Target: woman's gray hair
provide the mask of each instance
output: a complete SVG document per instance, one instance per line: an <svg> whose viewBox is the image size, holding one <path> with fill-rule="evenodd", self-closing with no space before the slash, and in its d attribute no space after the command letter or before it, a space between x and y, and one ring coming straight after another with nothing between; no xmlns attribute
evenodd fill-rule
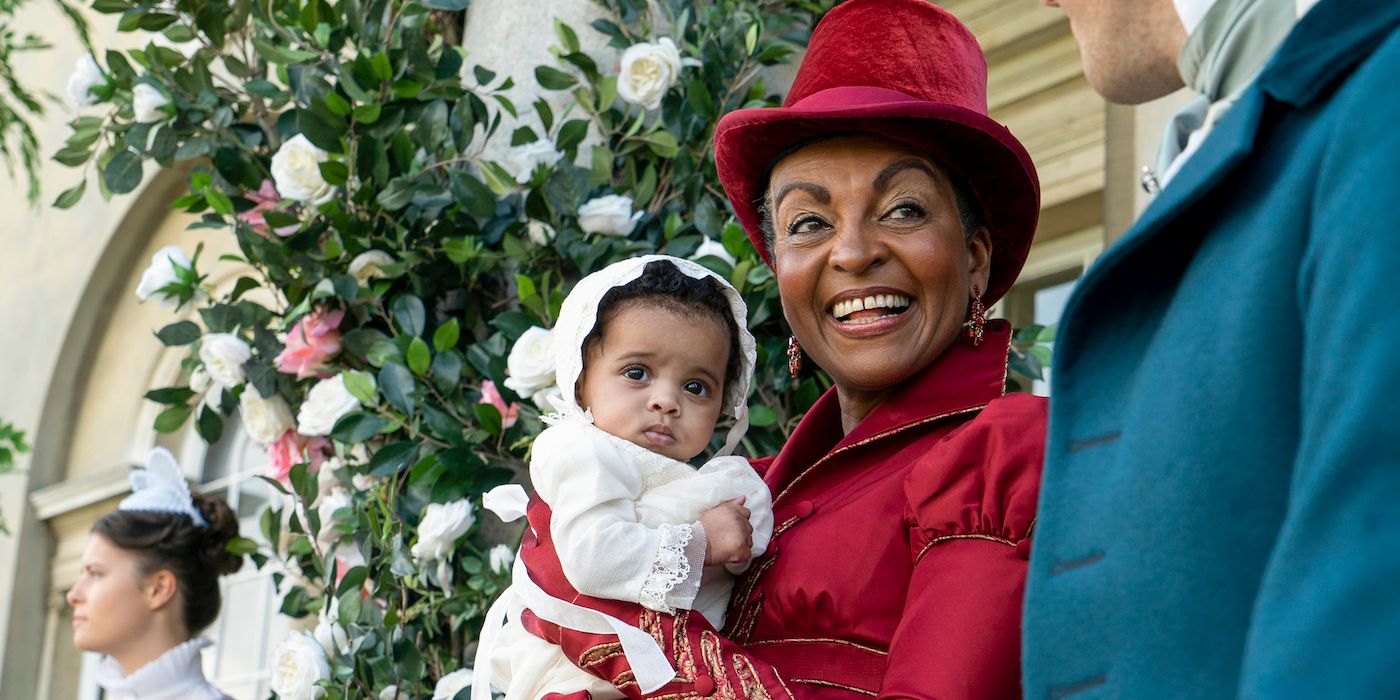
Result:
<svg viewBox="0 0 1400 700"><path fill-rule="evenodd" d="M946 174L953 192L965 241L970 241L974 234L985 226L985 219L980 206L971 193L970 188L960 176L951 170L940 165L940 169ZM775 244L776 234L771 189L765 184L763 195L756 205L764 245L771 259Z"/></svg>

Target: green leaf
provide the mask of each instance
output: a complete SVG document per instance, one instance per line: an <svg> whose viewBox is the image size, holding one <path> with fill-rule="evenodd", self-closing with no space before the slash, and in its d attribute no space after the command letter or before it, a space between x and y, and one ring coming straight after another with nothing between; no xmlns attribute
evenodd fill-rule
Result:
<svg viewBox="0 0 1400 700"><path fill-rule="evenodd" d="M460 337L460 331L458 323L456 319L452 318L437 328L433 335L433 346L439 353L455 347Z"/></svg>
<svg viewBox="0 0 1400 700"><path fill-rule="evenodd" d="M368 373L358 370L349 370L342 373L343 382L348 392L364 405L373 407L377 402L376 386L373 376Z"/></svg>
<svg viewBox="0 0 1400 700"><path fill-rule="evenodd" d="M589 124L587 120L578 119L568 121L561 125L557 142L557 147L562 151L570 151L578 146L586 136Z"/></svg>
<svg viewBox="0 0 1400 700"><path fill-rule="evenodd" d="M758 428L762 428L771 426L777 422L778 414L775 410L767 406L761 405L753 405L750 409L750 426Z"/></svg>
<svg viewBox="0 0 1400 700"><path fill-rule="evenodd" d="M535 70L536 79L541 86L549 90L563 90L573 88L577 83L577 79L572 75L563 71L547 66L537 66Z"/></svg>
<svg viewBox="0 0 1400 700"><path fill-rule="evenodd" d="M408 416L413 415L415 406L414 395L416 384L412 374L404 365L391 361L385 363L378 376L380 390L389 402Z"/></svg>
<svg viewBox="0 0 1400 700"><path fill-rule="evenodd" d="M417 375L423 375L427 372L431 359L431 354L427 344L421 337L413 337L406 353L406 359L410 370Z"/></svg>
<svg viewBox="0 0 1400 700"><path fill-rule="evenodd" d="M167 325L155 333L165 346L178 346L187 345L194 342L200 338L202 334L200 327L192 321L184 320Z"/></svg>
<svg viewBox="0 0 1400 700"><path fill-rule="evenodd" d="M115 194L124 194L135 190L139 185L142 179L142 161L138 154L129 150L123 150L116 155L106 166L103 170L103 179L108 189Z"/></svg>
<svg viewBox="0 0 1400 700"><path fill-rule="evenodd" d="M389 444L377 451L365 467L372 476L381 477L391 476L401 471L412 463L417 446L414 442L402 441Z"/></svg>
<svg viewBox="0 0 1400 700"><path fill-rule="evenodd" d="M412 179L406 176L401 176L389 181L376 197L378 204L388 211L396 211L407 205L412 200L414 185Z"/></svg>
<svg viewBox="0 0 1400 700"><path fill-rule="evenodd" d="M478 422L481 428L491 435L499 435L502 430L502 417L497 408L489 404L479 403L474 406Z"/></svg>
<svg viewBox="0 0 1400 700"><path fill-rule="evenodd" d="M466 10L470 3L470 0L420 0L423 5L434 9L455 12Z"/></svg>
<svg viewBox="0 0 1400 700"><path fill-rule="evenodd" d="M196 395L195 392L187 387L168 387L149 391L145 394L145 398L162 404L171 405L184 404Z"/></svg>
<svg viewBox="0 0 1400 700"><path fill-rule="evenodd" d="M365 124L372 124L379 119L381 112L381 105L377 104L367 104L355 108L352 113L353 117L357 122Z"/></svg>
<svg viewBox="0 0 1400 700"><path fill-rule="evenodd" d="M399 328L405 333L412 336L420 336L425 328L425 312L423 303L416 295L404 294L394 298L390 305L390 310Z"/></svg>
<svg viewBox="0 0 1400 700"><path fill-rule="evenodd" d="M264 39L255 36L252 40L255 51L266 60L272 63L287 64L293 64L305 62L319 57L319 53L291 48L272 44Z"/></svg>
<svg viewBox="0 0 1400 700"><path fill-rule="evenodd" d="M348 444L356 444L365 442L382 433L393 424L377 415L355 412L339 418L331 432L331 437L340 442Z"/></svg>
<svg viewBox="0 0 1400 700"><path fill-rule="evenodd" d="M186 421L190 415L192 410L188 405L179 405L167 409L157 416L154 426L157 431L163 433L170 433L179 429Z"/></svg>
<svg viewBox="0 0 1400 700"><path fill-rule="evenodd" d="M580 51L580 44L577 35L571 27L561 21L556 17L554 20L554 27L556 34L565 50L566 53L574 53Z"/></svg>
<svg viewBox="0 0 1400 700"><path fill-rule="evenodd" d="M679 146L674 135L667 131L659 129L642 137L655 154L663 158L674 158L679 151Z"/></svg>
<svg viewBox="0 0 1400 700"><path fill-rule="evenodd" d="M235 537L228 542L225 546L226 551L235 555L244 556L258 552L259 547L256 541L245 537Z"/></svg>
<svg viewBox="0 0 1400 700"><path fill-rule="evenodd" d="M539 295L534 283L529 277L520 274L516 274L515 279L517 286L517 296L523 302Z"/></svg>
<svg viewBox="0 0 1400 700"><path fill-rule="evenodd" d="M370 58L370 65L374 77L381 81L388 81L393 75L392 65L387 54L381 52L374 55Z"/></svg>
<svg viewBox="0 0 1400 700"><path fill-rule="evenodd" d="M86 185L86 180L84 179L77 185L61 193L54 202L53 206L60 209L66 209L70 208L78 202L82 197L85 191Z"/></svg>
<svg viewBox="0 0 1400 700"><path fill-rule="evenodd" d="M196 431L207 444L217 443L222 435L223 423L217 412L205 405L201 410L196 425Z"/></svg>

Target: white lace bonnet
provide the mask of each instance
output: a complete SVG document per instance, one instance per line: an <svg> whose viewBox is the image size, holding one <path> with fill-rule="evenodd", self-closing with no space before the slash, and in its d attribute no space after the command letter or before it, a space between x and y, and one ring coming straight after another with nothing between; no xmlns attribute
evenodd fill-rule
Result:
<svg viewBox="0 0 1400 700"><path fill-rule="evenodd" d="M144 469L135 469L128 475L133 492L119 503L118 510L179 514L188 515L197 527L207 527L207 521L194 505L192 495L181 468L172 453L161 447L155 447L149 452Z"/></svg>
<svg viewBox="0 0 1400 700"><path fill-rule="evenodd" d="M726 388L724 413L735 417L735 425L729 430L724 446L716 456L731 455L748 428L747 398L756 362L756 342L747 327L747 309L739 293L724 279L696 262L665 255L646 255L617 262L580 280L564 301L553 332L557 384L563 400L554 399L557 410L567 416L581 417L591 421L591 417L577 404L575 387L583 369L583 343L596 324L599 304L610 289L630 283L640 277L649 263L656 261L669 262L685 275L697 279L709 277L716 281L729 304L738 334L741 358L739 374Z"/></svg>

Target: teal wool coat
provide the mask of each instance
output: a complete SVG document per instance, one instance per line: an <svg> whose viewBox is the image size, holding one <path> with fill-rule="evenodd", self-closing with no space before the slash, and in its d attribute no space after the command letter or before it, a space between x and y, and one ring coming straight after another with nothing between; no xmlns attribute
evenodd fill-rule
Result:
<svg viewBox="0 0 1400 700"><path fill-rule="evenodd" d="M1270 62L1132 229L1088 271L1069 303L1057 342L1046 461L1024 612L1023 681L1026 698L1400 698L1400 308L1400 0L1324 0L1300 20Z"/></svg>

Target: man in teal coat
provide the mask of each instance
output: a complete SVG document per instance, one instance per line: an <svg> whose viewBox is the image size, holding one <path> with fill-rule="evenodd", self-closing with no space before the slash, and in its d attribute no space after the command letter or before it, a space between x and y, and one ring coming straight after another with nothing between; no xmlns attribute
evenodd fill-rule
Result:
<svg viewBox="0 0 1400 700"><path fill-rule="evenodd" d="M1400 352L1400 91L1400 0L1050 0L1068 14L1091 84L1112 101L1136 104L1188 84L1202 97L1175 118L1157 165L1144 184L1161 190L1138 222L1084 276L1068 305L1057 342L1049 437L1024 620L1024 689L1026 698L1400 698Z"/></svg>

